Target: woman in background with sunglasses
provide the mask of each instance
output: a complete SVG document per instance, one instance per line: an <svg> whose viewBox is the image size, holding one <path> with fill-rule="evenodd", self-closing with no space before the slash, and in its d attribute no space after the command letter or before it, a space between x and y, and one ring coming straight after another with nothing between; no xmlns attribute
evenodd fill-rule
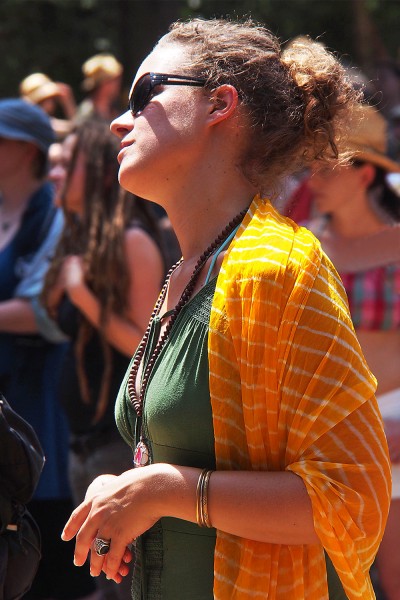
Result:
<svg viewBox="0 0 400 600"><path fill-rule="evenodd" d="M189 599L193 600L269 598L320 600L330 598L374 598L368 573L386 522L390 492L389 462L382 424L374 396L375 382L363 358L353 330L341 282L312 234L279 215L265 196L278 188L282 175L313 159L334 161L342 123L357 102L338 62L318 44L302 41L282 52L277 40L268 30L252 23L198 20L174 24L139 68L130 95L130 110L113 122L112 130L121 140L119 179L123 187L166 208L184 255L168 275L146 333L132 361L120 390L116 414L121 434L134 450L135 468L118 477L104 475L89 486L85 501L74 511L62 534L66 541L76 535L75 564L83 565L90 550L90 572L96 577L102 570L117 582L126 574L130 543L136 539L133 599Z"/></svg>

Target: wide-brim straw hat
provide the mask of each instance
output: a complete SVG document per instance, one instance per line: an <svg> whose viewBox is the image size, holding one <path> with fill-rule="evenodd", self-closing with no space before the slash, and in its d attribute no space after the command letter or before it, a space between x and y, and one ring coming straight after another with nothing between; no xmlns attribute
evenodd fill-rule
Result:
<svg viewBox="0 0 400 600"><path fill-rule="evenodd" d="M59 89L57 84L46 75L42 73L33 73L24 79L20 84L19 91L22 98L35 104L39 104L45 100L59 95Z"/></svg>
<svg viewBox="0 0 400 600"><path fill-rule="evenodd" d="M103 83L110 80L118 77L122 74L123 70L122 64L111 54L98 54L88 59L82 66L82 70L84 77L82 84L82 89L88 92L93 90Z"/></svg>
<svg viewBox="0 0 400 600"><path fill-rule="evenodd" d="M363 105L358 112L357 116L350 128L348 137L346 141L345 148L346 154L354 159L371 163L383 169L388 172L400 172L400 163L397 162L388 155L388 122L375 108L369 105Z"/></svg>

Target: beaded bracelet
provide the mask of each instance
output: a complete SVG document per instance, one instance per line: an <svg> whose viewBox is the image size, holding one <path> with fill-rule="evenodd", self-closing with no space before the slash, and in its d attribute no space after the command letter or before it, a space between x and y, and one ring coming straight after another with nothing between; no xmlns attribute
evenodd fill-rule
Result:
<svg viewBox="0 0 400 600"><path fill-rule="evenodd" d="M206 469L204 469L201 473L198 480L196 492L196 516L197 524L201 527L205 527L212 528L208 512L208 490L210 478L213 471Z"/></svg>

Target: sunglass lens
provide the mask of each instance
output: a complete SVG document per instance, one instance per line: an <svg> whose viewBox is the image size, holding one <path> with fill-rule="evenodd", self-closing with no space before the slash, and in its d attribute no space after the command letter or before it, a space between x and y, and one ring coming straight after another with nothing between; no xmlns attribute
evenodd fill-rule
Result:
<svg viewBox="0 0 400 600"><path fill-rule="evenodd" d="M132 92L129 103L130 109L133 115L135 115L139 112L144 109L149 100L151 95L152 85L150 74L145 74L138 80Z"/></svg>

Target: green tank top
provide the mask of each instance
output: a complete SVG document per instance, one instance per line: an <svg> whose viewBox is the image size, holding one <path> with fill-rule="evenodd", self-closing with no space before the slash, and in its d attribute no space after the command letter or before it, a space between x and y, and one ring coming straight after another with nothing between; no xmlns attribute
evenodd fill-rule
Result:
<svg viewBox="0 0 400 600"><path fill-rule="evenodd" d="M166 343L157 359L150 377L144 400L143 423L137 417L128 395L127 384L129 369L121 386L116 405L116 421L121 434L133 449L139 440L141 431L150 450L152 462L163 462L201 468L215 469L214 437L208 378L209 371L207 346L210 311L216 283L214 278L194 296L181 311ZM216 529L205 529L186 521L167 517L162 519L137 541L135 570L132 587L132 600L213 600L213 571ZM329 593L330 600L345 600L346 596L335 571L327 558ZM146 365L159 333L161 319L157 316L153 321L144 358Z"/></svg>

